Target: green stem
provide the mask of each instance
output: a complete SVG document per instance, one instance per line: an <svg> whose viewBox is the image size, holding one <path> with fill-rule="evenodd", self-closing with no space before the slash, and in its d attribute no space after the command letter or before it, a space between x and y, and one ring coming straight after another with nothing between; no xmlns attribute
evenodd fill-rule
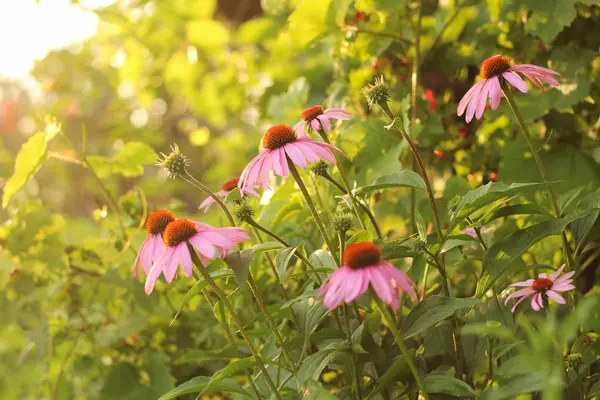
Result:
<svg viewBox="0 0 600 400"><path fill-rule="evenodd" d="M338 232L339 248L339 259L342 260L343 260L343 256L345 248L346 236L346 232Z"/></svg>
<svg viewBox="0 0 600 400"><path fill-rule="evenodd" d="M419 78L420 54L421 19L422 17L422 6L420 0L417 3L417 20L415 25L414 34L415 38L414 43L414 55L412 67L411 82L411 118L410 123L411 129L416 124L417 110L417 94ZM412 188L410 190L410 209L411 225L414 233L418 231L416 223L416 189ZM416 166L416 161L413 156L412 170L415 170Z"/></svg>
<svg viewBox="0 0 600 400"><path fill-rule="evenodd" d="M310 210L317 226L327 246L331 252L335 262L339 269L340 265L340 262L338 258L334 256L334 247L330 239L327 234L322 222L314 205L306 187L296 168L294 163L288 157L287 160L290 172L293 176L297 183L301 191L304 196Z"/></svg>
<svg viewBox="0 0 600 400"><path fill-rule="evenodd" d="M492 382L493 380L493 339L492 337L488 337L488 382Z"/></svg>
<svg viewBox="0 0 600 400"><path fill-rule="evenodd" d="M550 196L553 210L555 214L556 218L561 218L561 213L556 198L556 196L548 180L547 172L536 149L519 108L511 92L507 87L503 91L504 96L507 100L508 103L516 118L529 147L543 181ZM565 232L562 232L562 240L563 244L565 261L567 265L567 271L571 270L573 264L571 250Z"/></svg>
<svg viewBox="0 0 600 400"><path fill-rule="evenodd" d="M275 336L278 343L282 350L284 356L292 369L293 373L296 374L297 368L294 361L286 347L283 339L275 323L266 308L261 294L251 273L248 276L248 281L251 289L257 301L258 305L260 309L266 317L268 323Z"/></svg>
<svg viewBox="0 0 600 400"><path fill-rule="evenodd" d="M258 367L259 367L263 374L268 385L277 399L281 400L282 398L270 376L254 344L244 328L244 326L242 322L226 295L202 265L194 249L188 244L188 249L192 258L192 260L197 270L202 274L203 278L207 281L231 315L254 358Z"/></svg>
<svg viewBox="0 0 600 400"><path fill-rule="evenodd" d="M389 313L386 307L375 293L372 292L372 297L374 300L380 313L384 318L398 345L402 354L406 360L410 370L415 380L421 394L425 400L429 400L428 394L425 390L424 385L412 356L409 352L404 342L393 318Z"/></svg>
<svg viewBox="0 0 600 400"><path fill-rule="evenodd" d="M288 242L271 231L259 224L255 220L251 219L246 220L247 223L258 230L261 231L274 239L280 243L284 246L289 248L292 247ZM321 284L322 282L321 278L315 270L315 268L309 260L303 255L298 252L294 254L313 272L318 283Z"/></svg>
<svg viewBox="0 0 600 400"><path fill-rule="evenodd" d="M476 235L481 244L485 252L486 250L487 252L488 248L481 234L481 231L479 227L473 227L476 233ZM471 218L470 217L466 217L467 221L472 225L474 224Z"/></svg>
<svg viewBox="0 0 600 400"><path fill-rule="evenodd" d="M359 381L358 372L356 366L357 362L356 358L356 354L352 353L351 367L352 381L352 393L355 400L360 400ZM350 343L352 340L352 333L350 328L349 319L348 305L344 303L343 309L346 332L347 339Z"/></svg>
<svg viewBox="0 0 600 400"><path fill-rule="evenodd" d="M274 262L269 253L265 253L265 256L270 267L276 279L278 287L283 297L287 301L289 299L285 290L282 284L281 285L281 280L278 272ZM264 244L264 240L263 240L259 230L253 226L253 230L256 237L260 244Z"/></svg>
<svg viewBox="0 0 600 400"><path fill-rule="evenodd" d="M373 226L379 238L383 238L381 231L375 218L368 206L357 200L357 203L359 206L366 214ZM347 193L343 186L342 186L334 179L327 173L322 177L324 178L335 186L343 193Z"/></svg>
<svg viewBox="0 0 600 400"><path fill-rule="evenodd" d="M361 226L362 230L366 230L366 227L361 217L356 198L352 192L349 182L341 166L341 157L339 157L337 153L334 152L334 156L336 160L336 165L339 174L342 180L345 190L351 201L352 207L358 219ZM331 144L327 134L319 120L320 128L318 131L319 134L325 143Z"/></svg>
<svg viewBox="0 0 600 400"><path fill-rule="evenodd" d="M225 322L218 318L216 318L222 327L229 342L232 346L234 348L237 350L237 346L234 338L230 330L229 326L227 326ZM257 399L260 399L261 397L260 393L255 385L250 372L246 369L243 370L255 394ZM203 290L202 292L205 298L211 307L213 310L215 305L215 304L210 296L206 290ZM239 358L243 358L241 354L238 349Z"/></svg>

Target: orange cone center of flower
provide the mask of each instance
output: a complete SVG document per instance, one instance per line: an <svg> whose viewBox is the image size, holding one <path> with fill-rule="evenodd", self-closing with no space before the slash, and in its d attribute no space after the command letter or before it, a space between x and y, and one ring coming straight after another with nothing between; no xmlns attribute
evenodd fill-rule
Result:
<svg viewBox="0 0 600 400"><path fill-rule="evenodd" d="M162 233L169 223L173 222L176 218L175 214L169 211L160 209L154 212L149 215L147 219L146 225L146 229L148 233L153 235Z"/></svg>
<svg viewBox="0 0 600 400"><path fill-rule="evenodd" d="M483 79L488 79L494 76L497 76L510 69L511 65L509 59L505 57L500 55L496 55L485 60L481 65L480 70L480 74Z"/></svg>
<svg viewBox="0 0 600 400"><path fill-rule="evenodd" d="M229 192L237 187L239 182L239 178L236 178L226 182L222 185L222 190Z"/></svg>
<svg viewBox="0 0 600 400"><path fill-rule="evenodd" d="M307 109L303 112L302 113L302 117L304 121L310 121L323 114L323 107L319 105L320 106L314 106Z"/></svg>
<svg viewBox="0 0 600 400"><path fill-rule="evenodd" d="M276 125L268 129L263 138L263 145L265 148L273 150L281 147L289 143L295 142L297 138L295 131L289 126L282 124Z"/></svg>
<svg viewBox="0 0 600 400"><path fill-rule="evenodd" d="M168 246L174 246L187 240L198 232L196 224L192 221L187 219L179 219L170 223L166 228L164 232L163 237L164 243Z"/></svg>
<svg viewBox="0 0 600 400"><path fill-rule="evenodd" d="M546 278L538 278L536 279L535 279L532 285L532 289L533 289L539 292L545 291L552 287L553 283L552 279Z"/></svg>
<svg viewBox="0 0 600 400"><path fill-rule="evenodd" d="M346 248L343 254L343 264L349 266L350 268L357 269L375 265L380 262L382 254L378 246L371 242L358 242L350 245Z"/></svg>

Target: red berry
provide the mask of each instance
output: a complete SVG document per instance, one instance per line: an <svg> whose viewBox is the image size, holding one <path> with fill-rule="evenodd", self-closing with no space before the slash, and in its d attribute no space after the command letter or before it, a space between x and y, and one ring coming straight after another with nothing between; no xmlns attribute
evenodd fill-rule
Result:
<svg viewBox="0 0 600 400"><path fill-rule="evenodd" d="M459 132L459 136L464 139L467 137L467 132L466 128L462 127L461 127Z"/></svg>
<svg viewBox="0 0 600 400"><path fill-rule="evenodd" d="M494 182L496 182L498 178L498 176L496 172L492 172L491 175L491 180Z"/></svg>
<svg viewBox="0 0 600 400"><path fill-rule="evenodd" d="M436 149L435 151L434 149L434 153L436 157L441 158L443 156L444 152L438 149Z"/></svg>
<svg viewBox="0 0 600 400"><path fill-rule="evenodd" d="M357 20L361 21L366 19L367 15L366 13L362 12L356 12L355 17Z"/></svg>
<svg viewBox="0 0 600 400"><path fill-rule="evenodd" d="M381 64L377 59L372 62L372 68L375 69L380 68L381 66Z"/></svg>

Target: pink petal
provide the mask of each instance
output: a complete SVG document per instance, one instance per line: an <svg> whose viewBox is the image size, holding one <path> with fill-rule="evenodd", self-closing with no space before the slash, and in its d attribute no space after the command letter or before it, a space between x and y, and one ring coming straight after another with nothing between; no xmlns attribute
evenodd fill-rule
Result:
<svg viewBox="0 0 600 400"><path fill-rule="evenodd" d="M565 274L561 276L560 276L554 280L554 285L564 283L568 281L572 281L572 276L573 276L575 272L573 271L570 272Z"/></svg>
<svg viewBox="0 0 600 400"><path fill-rule="evenodd" d="M302 168L306 168L307 162L305 158L300 149L295 146L296 142L292 142L287 144L283 147L287 155L294 163Z"/></svg>
<svg viewBox="0 0 600 400"><path fill-rule="evenodd" d="M183 270L186 277L190 278L193 274L193 264L191 256L188 248L186 245L184 249L185 250L180 253L179 262Z"/></svg>
<svg viewBox="0 0 600 400"><path fill-rule="evenodd" d="M147 276L145 284L145 292L148 296L152 292L156 281L162 272L166 264L170 262L173 257L174 252L174 248L168 247L161 257L154 263Z"/></svg>
<svg viewBox="0 0 600 400"><path fill-rule="evenodd" d="M319 160L319 156L313 151L313 148L319 146L310 146L308 142L307 142L298 141L294 143L294 146L300 150L303 154L305 158L312 162L316 162Z"/></svg>
<svg viewBox="0 0 600 400"><path fill-rule="evenodd" d="M370 282L378 297L387 304L391 304L393 296L393 290L391 282L385 273L382 273L381 269L376 267L368 267L364 269L366 273L367 272L370 279Z"/></svg>
<svg viewBox="0 0 600 400"><path fill-rule="evenodd" d="M280 154L283 150L280 148L273 150L272 160L273 171L275 175L281 176L283 172L283 168L280 159Z"/></svg>
<svg viewBox="0 0 600 400"><path fill-rule="evenodd" d="M528 72L522 72L523 74L524 75L532 81L539 89L543 90L543 86L541 82L535 75L535 74Z"/></svg>
<svg viewBox="0 0 600 400"><path fill-rule="evenodd" d="M352 118L352 114L348 111L342 108L332 108L325 110L322 115L328 118L342 120L348 120Z"/></svg>
<svg viewBox="0 0 600 400"><path fill-rule="evenodd" d="M560 274L561 274L565 267L565 264L562 264L560 268L551 274L548 278L553 281L555 281ZM572 273L571 276L573 275Z"/></svg>
<svg viewBox="0 0 600 400"><path fill-rule="evenodd" d="M182 242L173 247L175 249L173 254L168 264L165 264L165 268L163 268L163 273L165 277L165 280L169 283L174 279L177 273L177 268L179 264L182 257L182 253L187 251L187 245Z"/></svg>
<svg viewBox="0 0 600 400"><path fill-rule="evenodd" d="M480 81L471 87L467 92L462 98L459 103L457 110L457 114L458 116L462 116L466 108L469 103L475 92L481 90L479 89L484 83L485 85L485 81Z"/></svg>
<svg viewBox="0 0 600 400"><path fill-rule="evenodd" d="M510 69L512 70L520 72L527 71L532 71L536 73L543 74L559 75L561 74L557 72L543 67L531 64L519 64L514 66Z"/></svg>
<svg viewBox="0 0 600 400"><path fill-rule="evenodd" d="M346 280L346 285L347 285L344 297L343 299L346 304L351 303L364 294L368 287L369 282L368 278L362 270L358 269L349 271Z"/></svg>
<svg viewBox="0 0 600 400"><path fill-rule="evenodd" d="M215 201L212 197L208 197L200 204L199 209L203 210L205 213Z"/></svg>
<svg viewBox="0 0 600 400"><path fill-rule="evenodd" d="M323 304L330 309L335 309L339 305L343 298L345 293L345 287L344 285L346 277L350 268L346 266L342 266L331 275L327 289L323 300Z"/></svg>
<svg viewBox="0 0 600 400"><path fill-rule="evenodd" d="M250 188L248 188L244 191L247 193L257 198L261 198L260 197L259 193L255 190Z"/></svg>
<svg viewBox="0 0 600 400"><path fill-rule="evenodd" d="M300 120L299 122L295 124L293 128L296 133L298 137L307 137L306 129L305 127L306 123L304 120Z"/></svg>
<svg viewBox="0 0 600 400"><path fill-rule="evenodd" d="M494 111L498 107L501 99L502 93L500 82L498 77L496 76L495 76L489 79L493 81L492 85L490 89L490 106Z"/></svg>
<svg viewBox="0 0 600 400"><path fill-rule="evenodd" d="M415 302L418 299L414 290L415 284L404 272L396 268L391 264L385 261L381 261L379 265L387 272L391 279L395 281L398 288L399 288L404 292L408 293Z"/></svg>
<svg viewBox="0 0 600 400"><path fill-rule="evenodd" d="M543 304L542 300L541 293L537 292L532 298L531 302L531 306L534 311L539 311L543 308Z"/></svg>
<svg viewBox="0 0 600 400"><path fill-rule="evenodd" d="M482 89L479 95L479 100L477 105L476 114L476 118L477 120L481 119L483 113L485 109L485 107L487 103L487 99L491 88L494 82L492 79L488 79Z"/></svg>
<svg viewBox="0 0 600 400"><path fill-rule="evenodd" d="M505 300L505 306L511 298L521 297L525 296L526 297L532 294L538 293L533 289L528 288L530 289L524 289L516 291L510 294Z"/></svg>
<svg viewBox="0 0 600 400"><path fill-rule="evenodd" d="M484 86L487 82L487 80L483 80L478 83L476 89L473 93L468 105L466 114L465 119L468 124L473 118L480 100L480 94Z"/></svg>
<svg viewBox="0 0 600 400"><path fill-rule="evenodd" d="M560 295L554 291L550 290L548 290L547 292L546 290L546 295L550 298L556 302L560 304L565 304L566 302L564 298Z"/></svg>
<svg viewBox="0 0 600 400"><path fill-rule="evenodd" d="M562 284L552 286L552 290L558 292L562 292L571 290L575 289L575 286L569 283L560 283Z"/></svg>
<svg viewBox="0 0 600 400"><path fill-rule="evenodd" d="M196 234L189 239L188 240L197 251L202 255L210 259L214 259L216 257L216 253L214 248L210 241L207 240L200 235Z"/></svg>
<svg viewBox="0 0 600 400"><path fill-rule="evenodd" d="M260 179L263 187L268 187L269 175L272 169L273 163L278 156L277 152L272 150L268 150L264 152L267 153L264 159L263 163L260 168Z"/></svg>
<svg viewBox="0 0 600 400"><path fill-rule="evenodd" d="M528 92L528 88L526 83L519 75L514 72L510 71L502 72L502 76L511 84L520 91L524 93Z"/></svg>
<svg viewBox="0 0 600 400"><path fill-rule="evenodd" d="M311 128L315 131L318 131L321 127L319 123L318 119L314 118L316 119L311 120L310 123Z"/></svg>
<svg viewBox="0 0 600 400"><path fill-rule="evenodd" d="M514 313L519 304L523 302L523 301L529 297L530 296L523 296L522 298L515 303L511 309L511 313L512 312Z"/></svg>
<svg viewBox="0 0 600 400"><path fill-rule="evenodd" d="M331 131L332 129L331 125L328 118L324 115L322 115L316 118L320 121L322 128L326 131Z"/></svg>
<svg viewBox="0 0 600 400"><path fill-rule="evenodd" d="M285 177L289 176L289 172L288 159L286 155L286 153L284 149L279 149L278 156L279 154L279 160L282 167L282 172L281 177Z"/></svg>
<svg viewBox="0 0 600 400"><path fill-rule="evenodd" d="M518 282L517 282L514 283L508 286L512 287L531 287L534 281L534 279L529 279L529 280Z"/></svg>

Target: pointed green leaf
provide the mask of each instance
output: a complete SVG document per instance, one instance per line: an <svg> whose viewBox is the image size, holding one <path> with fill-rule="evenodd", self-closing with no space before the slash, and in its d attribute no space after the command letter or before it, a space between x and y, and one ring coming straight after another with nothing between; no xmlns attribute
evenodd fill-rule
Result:
<svg viewBox="0 0 600 400"><path fill-rule="evenodd" d="M426 186L420 175L413 171L409 170L402 170L391 174L382 176L378 178L370 185L358 189L357 194L360 195L383 189L387 188L406 187L418 189L425 191L426 190Z"/></svg>
<svg viewBox="0 0 600 400"><path fill-rule="evenodd" d="M210 377L201 376L192 379L178 386L160 397L159 400L168 400L175 399L186 394L202 392L206 386L210 381ZM248 397L251 397L247 391L231 379L224 379L217 383L212 388L213 392L234 393Z"/></svg>
<svg viewBox="0 0 600 400"><path fill-rule="evenodd" d="M279 275L279 279L280 283L284 283L284 276L287 269L288 264L298 248L298 246L291 248L285 248L279 251L276 257L275 261Z"/></svg>

